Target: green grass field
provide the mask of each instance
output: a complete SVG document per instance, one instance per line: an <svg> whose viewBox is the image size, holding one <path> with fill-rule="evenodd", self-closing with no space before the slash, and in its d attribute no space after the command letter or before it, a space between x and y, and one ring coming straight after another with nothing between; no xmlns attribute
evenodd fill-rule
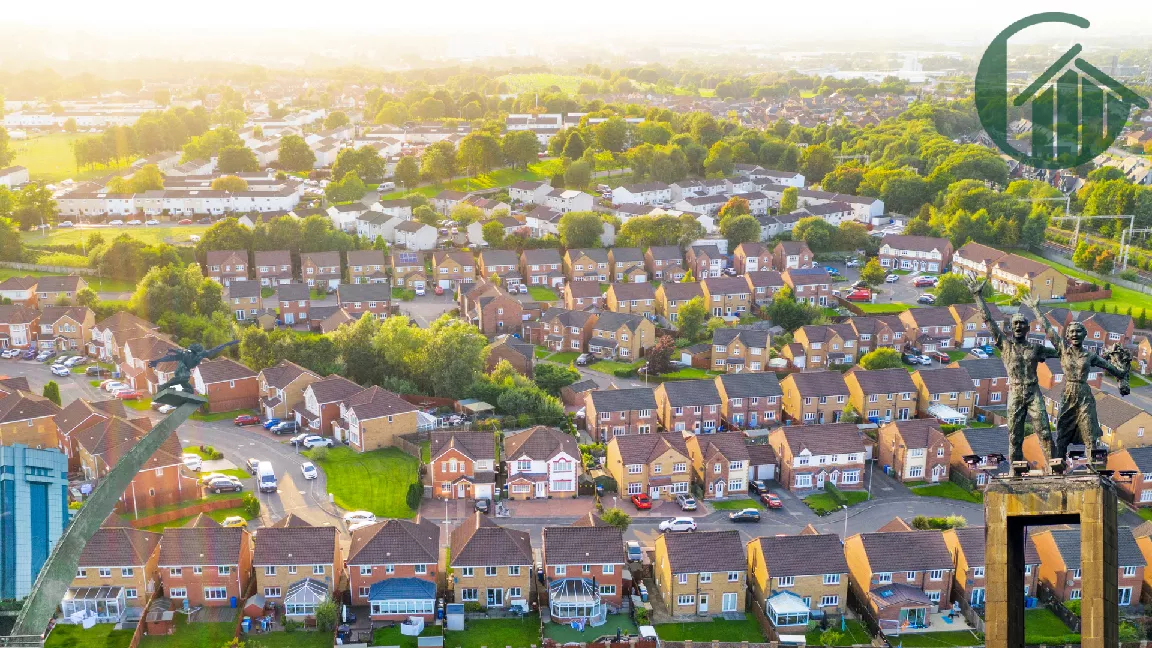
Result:
<svg viewBox="0 0 1152 648"><path fill-rule="evenodd" d="M89 276L84 276L90 288L97 292L135 292L136 283L130 281ZM0 281L15 276L33 276L37 277L48 276L58 276L58 273L52 273L36 271L26 271L7 268L0 268Z"/></svg>
<svg viewBox="0 0 1152 648"><path fill-rule="evenodd" d="M865 314L890 314L903 312L916 307L912 305L896 302L890 303L859 303L857 304Z"/></svg>
<svg viewBox="0 0 1152 648"><path fill-rule="evenodd" d="M127 165L120 167L100 167L77 170L72 148L72 142L91 135L60 133L11 142L11 147L16 153L14 164L28 168L32 180L51 183L70 178L79 181L103 176L122 171Z"/></svg>
<svg viewBox="0 0 1152 648"><path fill-rule="evenodd" d="M602 373L613 375L616 370L627 369L635 370L644 364L644 360L634 363L624 363L612 361L598 361L588 366L589 369Z"/></svg>
<svg viewBox="0 0 1152 648"><path fill-rule="evenodd" d="M549 160L529 164L527 169L502 168L489 173L471 177L454 179L446 183L439 183L422 186L411 190L405 189L382 195L381 199L400 198L410 193L418 193L431 198L446 189L466 192L508 186L519 181L549 179L555 174L562 171L562 162L558 160Z"/></svg>
<svg viewBox="0 0 1152 648"><path fill-rule="evenodd" d="M207 513L209 517L218 522L222 523L227 517L238 516L247 520L252 518L244 511L243 507L235 507L215 510ZM188 516L168 522L161 523L144 527L144 530L155 532L161 532L166 528L181 527L187 524L197 516ZM233 496L236 494L227 494Z"/></svg>
<svg viewBox="0 0 1152 648"><path fill-rule="evenodd" d="M749 615L743 621L730 621L717 618L710 622L706 621L690 623L678 623L660 624L655 626L658 635L662 641L680 641L691 640L695 642L710 642L714 640L725 642L759 641L763 640L763 633L755 619Z"/></svg>
<svg viewBox="0 0 1152 648"><path fill-rule="evenodd" d="M329 648L333 642L332 632L322 632L311 630L299 630L291 633L283 632L272 632L259 635L255 640L249 639L245 645L263 648ZM415 641L411 644L415 647Z"/></svg>
<svg viewBox="0 0 1152 648"><path fill-rule="evenodd" d="M967 491L958 485L952 482L943 482L941 483L933 484L915 487L910 489L913 494L921 496L947 498L966 502L981 503L983 500L982 493L974 491Z"/></svg>
<svg viewBox="0 0 1152 648"><path fill-rule="evenodd" d="M841 635L842 639L834 644L841 646L864 645L870 644L872 639L867 629L861 622L855 620L845 619L845 629ZM806 642L808 645L819 646L824 645L821 640L822 631L817 628L806 632ZM832 629L839 633L840 631L839 627L833 625Z"/></svg>
<svg viewBox="0 0 1152 648"><path fill-rule="evenodd" d="M211 422L234 419L235 417L246 414L253 414L253 410L243 409L233 410L233 411L204 414L197 412L193 414L189 417L195 420L205 422Z"/></svg>
<svg viewBox="0 0 1152 648"><path fill-rule="evenodd" d="M584 631L580 632L567 625L563 625L556 623L549 623L544 626L544 636L562 644L586 643L605 634L615 634L615 629L619 628L626 634L636 634L637 628L635 624L627 614L609 614L606 618L606 623L599 628L585 627Z"/></svg>
<svg viewBox="0 0 1152 648"><path fill-rule="evenodd" d="M234 621L217 623L203 622L188 623L186 615L178 613L174 615L174 633L170 635L146 636L142 638L139 644L139 648L205 648L225 645L234 638L236 626Z"/></svg>
<svg viewBox="0 0 1152 648"><path fill-rule="evenodd" d="M1067 307L1072 310L1086 310L1094 303L1097 311L1106 306L1110 312L1115 305L1123 315L1129 307L1133 307L1135 316L1142 309L1152 309L1152 295L1117 286L1111 285L1112 298L1107 300L1099 300L1092 302L1079 302L1068 304ZM1031 252L1018 251L1017 254L1051 266L1067 276L1090 282L1099 283L1099 281L1074 268L1053 262Z"/></svg>
<svg viewBox="0 0 1152 648"><path fill-rule="evenodd" d="M446 633L444 641L445 648L467 648L496 647L527 648L533 645L540 645L540 624L537 615L530 615L520 619L477 619L468 622L465 631Z"/></svg>
<svg viewBox="0 0 1152 648"><path fill-rule="evenodd" d="M824 492L818 492L803 498L804 503L810 507L813 511L819 515L828 515L840 510L840 506L830 493ZM849 507L868 500L868 493L860 491L841 491Z"/></svg>
<svg viewBox="0 0 1152 648"><path fill-rule="evenodd" d="M1081 639L1080 635L1071 631L1055 613L1048 609L1042 607L1025 611L1025 642L1030 645L1045 644L1050 645L1079 644Z"/></svg>
<svg viewBox="0 0 1152 648"><path fill-rule="evenodd" d="M694 367L686 367L679 370L660 375L654 379L661 381L688 380L704 379L716 376L718 372L709 371Z"/></svg>
<svg viewBox="0 0 1152 648"><path fill-rule="evenodd" d="M969 631L953 631L949 632L932 632L909 634L904 634L897 637L893 635L888 637L890 643L898 643L907 648L933 648L949 646L982 646L984 642L982 636Z"/></svg>
<svg viewBox="0 0 1152 648"><path fill-rule="evenodd" d="M547 73L523 73L521 74L509 74L498 77L494 81L506 83L510 92L518 94L522 93L547 90L553 86L559 87L561 91L570 94L576 94L580 84L586 80L598 85L604 81L596 77L573 75L566 75Z"/></svg>
<svg viewBox="0 0 1152 648"><path fill-rule="evenodd" d="M99 623L88 630L79 625L63 624L56 625L47 639L44 643L44 648L126 648L130 645L133 635L133 630L113 630L115 624L107 623Z"/></svg>
<svg viewBox="0 0 1152 648"><path fill-rule="evenodd" d="M554 353L546 357L545 360L556 363L567 365L575 361L580 354L577 350L572 352L560 352Z"/></svg>
<svg viewBox="0 0 1152 648"><path fill-rule="evenodd" d="M324 471L327 478L328 489L333 495L337 505L347 510L368 510L381 517L411 518L416 513L407 505L406 498L409 485L418 482L418 460L395 448L389 448L360 454L345 446L327 449L324 459L313 459Z"/></svg>
<svg viewBox="0 0 1152 648"><path fill-rule="evenodd" d="M557 294L551 289L544 286L529 286L529 295L533 300L540 301L554 301L558 300Z"/></svg>
<svg viewBox="0 0 1152 648"><path fill-rule="evenodd" d="M29 246L46 245L70 245L83 243L92 233L99 233L107 242L124 233L148 244L166 243L175 244L190 244L189 235L200 235L210 227L206 225L162 225L153 226L132 226L68 228L53 228L45 234L33 233L23 233L23 242Z"/></svg>

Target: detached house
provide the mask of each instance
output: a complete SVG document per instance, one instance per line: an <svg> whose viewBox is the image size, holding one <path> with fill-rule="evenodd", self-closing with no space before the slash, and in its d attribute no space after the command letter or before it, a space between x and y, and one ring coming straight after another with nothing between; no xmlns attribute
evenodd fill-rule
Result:
<svg viewBox="0 0 1152 648"><path fill-rule="evenodd" d="M621 497L647 493L654 499L660 498L671 499L677 494L686 494L690 492L691 475L689 469L691 461L684 437L680 432L615 437L608 443L605 468L616 481Z"/></svg>
<svg viewBox="0 0 1152 648"><path fill-rule="evenodd" d="M186 600L191 606L227 607L233 597L240 601L247 591L252 571L252 550L248 531L240 528L223 527L202 512L186 527L170 527L164 530L161 541L158 565L166 596L179 604Z"/></svg>
<svg viewBox="0 0 1152 648"><path fill-rule="evenodd" d="M248 253L244 250L211 250L206 253L206 261L204 271L205 276L212 279L225 286L229 286L232 281L243 281L249 279L248 266Z"/></svg>
<svg viewBox="0 0 1152 648"><path fill-rule="evenodd" d="M708 433L720 427L721 419L721 398L715 382L711 379L672 381L662 383L655 391L659 419L663 428L676 434L686 431Z"/></svg>
<svg viewBox="0 0 1152 648"><path fill-rule="evenodd" d="M734 252L734 260L733 265L737 273L742 275L752 272L771 270L773 262L773 252L760 243L756 242L744 242L737 246Z"/></svg>
<svg viewBox="0 0 1152 648"><path fill-rule="evenodd" d="M738 318L751 309L750 290L746 280L739 277L713 277L701 279L700 283L702 288L705 305L714 317L733 318Z"/></svg>
<svg viewBox="0 0 1152 648"><path fill-rule="evenodd" d="M974 386L971 376L962 368L946 368L934 370L918 370L912 374L912 379L917 387L919 416L937 418L946 423L965 423L972 412L974 405Z"/></svg>
<svg viewBox="0 0 1152 648"><path fill-rule="evenodd" d="M928 353L940 350L946 351L954 346L954 330L956 323L949 308L945 307L928 307L911 309L901 312L899 318L905 327L907 343L922 353Z"/></svg>
<svg viewBox="0 0 1152 648"><path fill-rule="evenodd" d="M1119 472L1135 473L1131 478L1118 480L1116 484L1121 498L1134 507L1145 507L1152 506L1152 446L1146 446L1121 449L1109 454L1107 462L1107 469Z"/></svg>
<svg viewBox="0 0 1152 648"><path fill-rule="evenodd" d="M257 316L263 312L260 283L253 280L234 280L225 288L225 298L236 320L242 322L250 320L255 320Z"/></svg>
<svg viewBox="0 0 1152 648"><path fill-rule="evenodd" d="M13 304L11 305L0 305L0 348L26 349L32 346L38 341L40 313L35 309L21 305Z"/></svg>
<svg viewBox="0 0 1152 648"><path fill-rule="evenodd" d="M783 634L803 633L813 611L832 616L847 610L849 573L841 539L835 534L801 534L770 537L755 537L747 544L749 577L752 593L776 628ZM808 609L802 613L795 607L797 602Z"/></svg>
<svg viewBox="0 0 1152 648"><path fill-rule="evenodd" d="M343 400L339 404L340 419L333 422L333 436L339 441L345 442L356 451L365 452L395 445L395 438L416 432L418 428L418 408L394 393L375 385Z"/></svg>
<svg viewBox="0 0 1152 648"><path fill-rule="evenodd" d="M655 557L653 569L657 587L672 616L718 616L728 613L740 613L744 612L747 574L747 559L744 546L737 530L689 533L666 533L658 536L655 543Z"/></svg>
<svg viewBox="0 0 1152 648"><path fill-rule="evenodd" d="M536 359L535 354L535 345L524 342L520 339L509 335L500 335L489 345L485 365L485 372L491 372L502 361L506 361L519 373L529 378L533 378Z"/></svg>
<svg viewBox="0 0 1152 648"><path fill-rule="evenodd" d="M779 272L772 270L758 270L760 271L749 272L743 275L751 294L753 308L762 308L769 305L778 291L782 289L785 285L784 279Z"/></svg>
<svg viewBox="0 0 1152 648"><path fill-rule="evenodd" d="M210 360L204 360L192 370L192 383L196 393L208 398L207 409L211 412L225 412L240 409L258 409L259 390L256 372L241 364L228 358L217 358Z"/></svg>
<svg viewBox="0 0 1152 648"><path fill-rule="evenodd" d="M426 288L428 277L423 253L418 251L396 251L391 254L389 263L392 273L392 280L395 286L413 288Z"/></svg>
<svg viewBox="0 0 1152 648"><path fill-rule="evenodd" d="M584 396L586 419L589 432L598 443L606 443L617 436L655 433L658 426L657 413L657 405L654 389L645 387L639 388L595 390L588 391Z"/></svg>
<svg viewBox="0 0 1152 648"><path fill-rule="evenodd" d="M987 324L984 320L982 311L973 304L954 304L948 307L955 325L954 348L970 349L975 346L989 345L993 343L992 336ZM989 309L996 321L1003 322L1004 317L995 304L989 304Z"/></svg>
<svg viewBox="0 0 1152 648"><path fill-rule="evenodd" d="M884 268L908 270L935 274L943 271L951 262L953 250L951 243L945 238L896 234L887 234L881 240L878 256L880 264Z"/></svg>
<svg viewBox="0 0 1152 648"><path fill-rule="evenodd" d="M412 616L422 616L427 622L434 618L440 553L439 546L440 529L435 523L419 519L415 520L387 519L353 532L345 565L349 581L349 591L353 605L368 606L372 621L400 621Z"/></svg>
<svg viewBox="0 0 1152 648"><path fill-rule="evenodd" d="M339 286L341 279L341 266L339 252L331 252L301 253L301 273L303 281L310 287L314 287L323 290L332 290Z"/></svg>
<svg viewBox="0 0 1152 648"><path fill-rule="evenodd" d="M960 368L967 371L975 388L974 405L978 406L982 405L996 407L1007 402L1008 380L1007 370L1002 360L997 356L984 359L974 359L962 360L949 364L948 368Z"/></svg>
<svg viewBox="0 0 1152 648"><path fill-rule="evenodd" d="M650 278L657 280L679 282L684 278L685 270L683 253L678 246L653 246L646 250L644 256L645 267Z"/></svg>
<svg viewBox="0 0 1152 648"><path fill-rule="evenodd" d="M32 448L55 448L59 446L55 417L62 411L53 402L42 396L25 391L26 383L15 389L8 383L0 392L0 446L8 446L22 444Z"/></svg>
<svg viewBox="0 0 1152 648"><path fill-rule="evenodd" d="M298 424L314 434L329 436L333 430L333 424L340 416L340 402L364 391L362 387L341 376L331 375L322 379L313 381L304 388L303 401L293 406L292 411Z"/></svg>
<svg viewBox="0 0 1152 648"><path fill-rule="evenodd" d="M704 298L704 292L699 282L682 283L670 281L666 281L658 286L655 293L656 313L665 318L674 325L678 320L680 307L695 298Z"/></svg>
<svg viewBox="0 0 1152 648"><path fill-rule="evenodd" d="M285 360L272 367L265 368L258 373L257 380L260 397L259 409L266 420L274 418L284 420L291 418L293 409L304 401L304 392L307 387L320 379L318 375L289 361Z"/></svg>
<svg viewBox="0 0 1152 648"><path fill-rule="evenodd" d="M832 423L834 424L785 426L772 431L769 436L769 441L779 461L780 471L779 482L791 491L803 493L823 489L826 484L832 484L843 490L857 490L861 488L865 467L865 446L860 432L855 424Z"/></svg>
<svg viewBox="0 0 1152 648"><path fill-rule="evenodd" d="M582 351L586 349L593 332L593 327L598 319L598 315L585 311L552 308L541 315L543 340L538 340L554 352L571 351Z"/></svg>
<svg viewBox="0 0 1152 648"><path fill-rule="evenodd" d="M522 252L520 261L521 273L526 283L531 286L537 285L551 287L563 284L565 276L561 268L563 263L558 250L548 248L544 249L527 249Z"/></svg>
<svg viewBox="0 0 1152 648"><path fill-rule="evenodd" d="M608 310L617 313L622 313L636 315L650 319L654 317L656 312L656 291L650 283L645 282L637 283L617 283L611 284L604 296ZM579 283L568 284L573 287Z"/></svg>
<svg viewBox="0 0 1152 648"><path fill-rule="evenodd" d="M39 350L56 350L60 352L68 350L85 355L92 338L92 332L95 325L95 317L93 311L86 307L45 306L41 308L38 322L37 346Z"/></svg>
<svg viewBox="0 0 1152 648"><path fill-rule="evenodd" d="M263 527L256 533L252 560L256 581L256 593L271 601L284 606L286 616L298 620L314 616L318 604L330 599L340 584L344 566L335 526L313 526L294 516L291 525Z"/></svg>
<svg viewBox="0 0 1152 648"><path fill-rule="evenodd" d="M443 499L492 499L495 482L495 440L490 432L433 432L431 437L430 454L430 473L434 496Z"/></svg>
<svg viewBox="0 0 1152 648"><path fill-rule="evenodd" d="M906 371L902 368L867 370L860 367L854 367L843 375L849 390L851 404L858 414L869 422L878 423L910 419L917 415L918 392L916 385Z"/></svg>
<svg viewBox="0 0 1152 648"><path fill-rule="evenodd" d="M967 482L977 488L986 486L991 476L1008 471L1008 461L1011 457L1006 426L985 428L969 428L956 431L946 436L951 446L950 459L950 470L964 477ZM964 459L973 455L979 458L976 465L969 465Z"/></svg>
<svg viewBox="0 0 1152 648"><path fill-rule="evenodd" d="M347 252L347 260L349 279L350 283L355 284L369 283L388 284L388 277L386 273L386 261L382 250L352 250Z"/></svg>
<svg viewBox="0 0 1152 648"><path fill-rule="evenodd" d="M971 608L982 608L985 603L986 528L982 527L962 527L943 531L943 536L947 546L954 556L955 567L954 590L962 596L961 601ZM1031 537L1026 537L1024 554L1024 593L1026 597L1035 594L1037 588L1040 560L1035 545Z"/></svg>
<svg viewBox="0 0 1152 648"><path fill-rule="evenodd" d="M939 422L931 419L894 421L881 426L878 432L876 447L879 462L889 474L899 481L925 481L933 483L947 481L951 455L951 445L941 430Z"/></svg>
<svg viewBox="0 0 1152 648"><path fill-rule="evenodd" d="M10 299L15 305L26 306L32 308L37 305L36 289L38 281L36 277L28 276L13 276L0 282L0 299Z"/></svg>
<svg viewBox="0 0 1152 648"><path fill-rule="evenodd" d="M929 615L950 609L954 567L953 559L941 531L927 530L856 534L845 541L844 553L850 570L852 585L858 598L865 603L881 622L920 629L929 627ZM944 630L948 626L940 624L935 630Z"/></svg>
<svg viewBox="0 0 1152 648"><path fill-rule="evenodd" d="M470 252L437 250L433 253L432 262L436 284L446 290L459 288L462 284L475 282L477 275L475 258Z"/></svg>
<svg viewBox="0 0 1152 648"><path fill-rule="evenodd" d="M533 582L534 560L530 534L526 532L504 528L482 513L476 512L453 530L449 545L451 561L450 566L454 572L452 580L457 602L478 603L487 608L507 608L512 601L529 601Z"/></svg>
<svg viewBox="0 0 1152 648"><path fill-rule="evenodd" d="M833 365L854 365L858 357L857 336L854 328L849 324L806 325L797 330L794 335L795 341L804 348L806 359L805 370L820 370Z"/></svg>
<svg viewBox="0 0 1152 648"><path fill-rule="evenodd" d="M699 280L709 277L719 277L726 264L726 257L721 253L716 245L695 245L688 248L685 258L685 266L687 270L691 271L694 277Z"/></svg>
<svg viewBox="0 0 1152 648"><path fill-rule="evenodd" d="M89 401L79 398L74 400L56 414L54 418L60 441L60 447L69 460L69 471L80 471L80 462L78 438L81 431L101 424L113 417L127 418L125 408L122 401L115 399L100 401ZM0 381L0 399L19 389L27 388L26 379L21 379L26 384L12 385Z"/></svg>
<svg viewBox="0 0 1152 648"><path fill-rule="evenodd" d="M713 332L712 347L712 364L714 370L728 373L759 372L768 370L769 352L771 348L769 333L765 330L737 327L735 328L718 328Z"/></svg>
<svg viewBox="0 0 1152 648"><path fill-rule="evenodd" d="M542 548L545 584L549 591L549 612L555 623L606 615L620 610L623 604L625 576L629 576L628 583L631 587L630 575L627 570L622 533L618 528L608 525L594 514L581 518L571 526L544 526L542 533Z"/></svg>
<svg viewBox="0 0 1152 648"><path fill-rule="evenodd" d="M780 241L773 250L773 263L774 269L781 272L810 267L814 256L805 241Z"/></svg>
<svg viewBox="0 0 1152 648"><path fill-rule="evenodd" d="M716 499L728 497L745 497L748 493L748 482L750 463L750 455L742 433L727 432L716 434L690 435L686 437L686 445L692 461L694 480L702 489L705 499Z"/></svg>
<svg viewBox="0 0 1152 648"><path fill-rule="evenodd" d="M478 254L477 265L480 275L490 281L497 276L505 286L516 286L524 282L520 270L520 266L518 258L514 251L502 249L484 249Z"/></svg>
<svg viewBox="0 0 1152 648"><path fill-rule="evenodd" d="M279 319L287 326L305 325L309 323L311 315L311 292L305 284L297 282L277 284L275 298L278 304Z"/></svg>
<svg viewBox="0 0 1152 648"><path fill-rule="evenodd" d="M581 455L574 437L555 428L537 426L505 438L503 458L507 466L507 482L511 499L550 498L570 498L576 496L579 477L581 473Z"/></svg>
<svg viewBox="0 0 1152 648"><path fill-rule="evenodd" d="M286 250L260 251L254 252L254 259L255 277L261 286L275 286L293 281L293 265L290 252Z"/></svg>
<svg viewBox="0 0 1152 648"><path fill-rule="evenodd" d="M563 261L564 271L569 282L592 281L607 284L610 271L608 254L602 248L588 248L586 249L570 249L566 251Z"/></svg>
<svg viewBox="0 0 1152 648"><path fill-rule="evenodd" d="M783 393L783 406L785 417L794 422L808 425L838 422L848 402L850 392L843 375L835 371L818 371L805 373L794 373L787 376L780 382Z"/></svg>
<svg viewBox="0 0 1152 648"><path fill-rule="evenodd" d="M375 319L382 320L388 317L390 311L391 287L386 283L360 283L358 284L342 284L337 287L337 301L340 307L346 311L351 317L358 319L367 312Z"/></svg>
<svg viewBox="0 0 1152 648"><path fill-rule="evenodd" d="M79 291L89 286L83 277L76 275L49 275L37 278L36 293L40 304L53 305L62 299L70 302L75 299Z"/></svg>
<svg viewBox="0 0 1152 648"><path fill-rule="evenodd" d="M602 359L620 359L630 362L641 357L644 349L654 346L656 342L655 325L648 319L637 315L609 312L600 314L591 325L591 337L588 341L588 352Z"/></svg>

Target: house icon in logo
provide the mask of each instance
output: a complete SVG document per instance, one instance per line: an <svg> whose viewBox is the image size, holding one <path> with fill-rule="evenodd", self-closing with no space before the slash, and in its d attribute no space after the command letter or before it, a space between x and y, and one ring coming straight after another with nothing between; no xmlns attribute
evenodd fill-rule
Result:
<svg viewBox="0 0 1152 648"><path fill-rule="evenodd" d="M1008 85L1007 80L1007 40L1029 26L1044 23L1061 22L1087 29L1089 21L1071 14L1053 12L1033 15L1014 23L999 34L985 52L977 72L975 102L981 122L993 141L1001 151L1025 164L1048 169L1070 168L1085 163L1105 151L1120 134L1133 106L1148 108L1148 101L1078 56L1083 48L1077 43L1050 66L1012 101L1018 108L1031 102L1032 126L1030 155L1011 146L1007 134Z"/></svg>

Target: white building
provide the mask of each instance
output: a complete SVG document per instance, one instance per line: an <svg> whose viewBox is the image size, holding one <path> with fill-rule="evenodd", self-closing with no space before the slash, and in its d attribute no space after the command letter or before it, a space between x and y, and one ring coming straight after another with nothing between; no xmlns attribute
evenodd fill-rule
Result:
<svg viewBox="0 0 1152 648"><path fill-rule="evenodd" d="M394 228L394 241L396 245L404 246L411 250L431 250L436 248L438 234L436 229L428 225L411 220L402 222Z"/></svg>
<svg viewBox="0 0 1152 648"><path fill-rule="evenodd" d="M668 184L660 182L650 182L617 187L612 190L612 199L614 204L642 204L649 205L662 204L671 202L671 190Z"/></svg>
<svg viewBox="0 0 1152 648"><path fill-rule="evenodd" d="M591 211L594 205L594 201L591 195L581 191L571 190L554 189L547 194L545 205L554 210L564 213L574 211Z"/></svg>

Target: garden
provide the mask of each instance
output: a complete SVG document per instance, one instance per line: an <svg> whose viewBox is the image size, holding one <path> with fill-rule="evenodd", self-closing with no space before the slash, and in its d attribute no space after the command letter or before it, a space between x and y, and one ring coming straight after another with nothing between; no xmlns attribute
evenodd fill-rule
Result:
<svg viewBox="0 0 1152 648"><path fill-rule="evenodd" d="M423 492L418 473L420 461L396 448L389 448L363 453L359 453L347 447L313 449L305 454L326 473L328 491L332 494L337 505L347 510L368 510L381 517L410 518L414 516ZM420 493L413 498L410 494L416 490Z"/></svg>
<svg viewBox="0 0 1152 648"><path fill-rule="evenodd" d="M969 491L954 482L941 482L943 483L929 484L918 486L910 486L910 491L914 494L919 496L944 498L973 503L983 503L983 494L976 491Z"/></svg>
<svg viewBox="0 0 1152 648"><path fill-rule="evenodd" d="M134 630L114 630L115 624L107 623L100 623L87 630L80 625L66 624L57 624L44 643L44 648L126 648L130 646Z"/></svg>
<svg viewBox="0 0 1152 648"><path fill-rule="evenodd" d="M714 640L737 643L744 641L759 641L764 639L763 632L754 617L746 614L744 619L739 621L728 620L717 617L710 621L658 624L655 628L660 639L664 641L679 641L710 642Z"/></svg>
<svg viewBox="0 0 1152 648"><path fill-rule="evenodd" d="M850 507L868 500L870 495L864 491L844 491L831 484L827 484L824 491L811 494L802 500L816 515L825 516L840 510L844 506Z"/></svg>
<svg viewBox="0 0 1152 648"><path fill-rule="evenodd" d="M198 648L224 646L235 637L236 627L236 621L218 622L195 622L189 623L187 615L178 612L174 617L174 632L170 635L143 636L139 644L139 648Z"/></svg>

